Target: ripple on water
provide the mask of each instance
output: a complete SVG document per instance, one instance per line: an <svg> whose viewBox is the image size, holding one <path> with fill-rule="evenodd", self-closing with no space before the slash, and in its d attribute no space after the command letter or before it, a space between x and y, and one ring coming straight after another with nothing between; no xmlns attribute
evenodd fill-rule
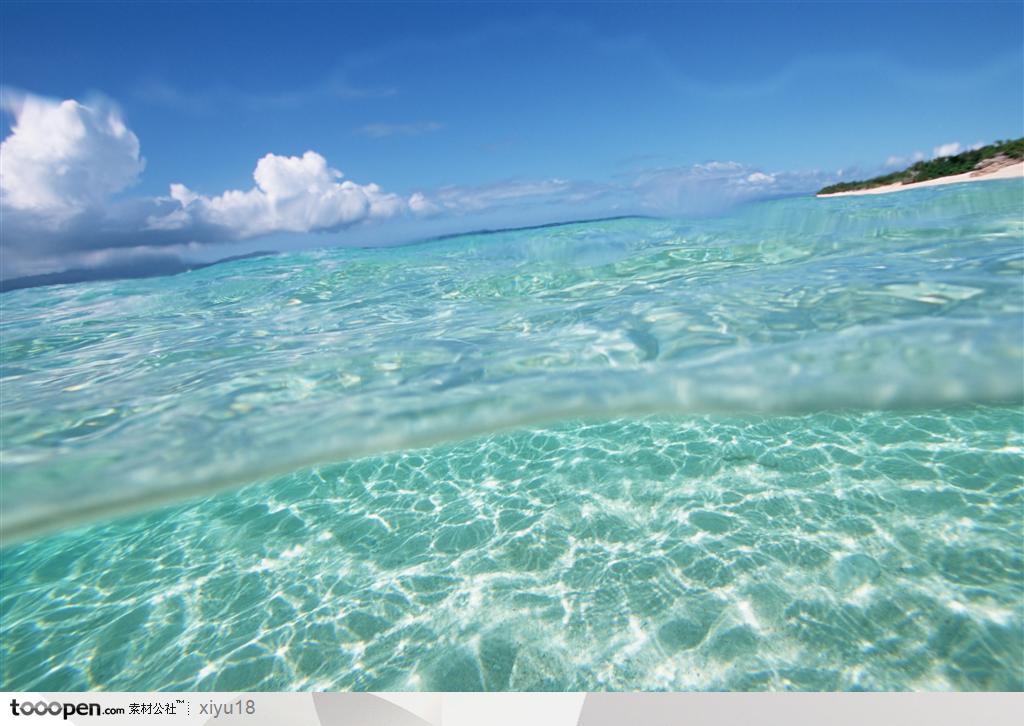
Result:
<svg viewBox="0 0 1024 726"><path fill-rule="evenodd" d="M562 690L637 689L1018 689L1024 687L1021 530L1022 472L1004 453L1024 445L1019 408L977 407L918 413L821 414L786 418L656 418L564 424L309 469L183 506L41 538L6 549L3 564L2 687L7 690L303 689Z"/></svg>

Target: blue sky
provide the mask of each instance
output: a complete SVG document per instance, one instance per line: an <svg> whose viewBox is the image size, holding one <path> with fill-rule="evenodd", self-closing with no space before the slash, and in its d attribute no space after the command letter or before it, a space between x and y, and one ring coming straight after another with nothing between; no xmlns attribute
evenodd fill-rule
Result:
<svg viewBox="0 0 1024 726"><path fill-rule="evenodd" d="M3 137L23 136L6 148L5 206L12 215L5 244L5 276L159 250L208 259L250 249L394 242L456 230L632 212L699 213L739 199L811 189L835 178L876 172L955 143L961 147L1024 134L1024 3L996 3L442 3L204 3L5 3L0 7L4 101ZM47 150L46 123L80 124L97 130L80 145ZM59 169L88 163L87 190L43 177L40 152ZM270 153L264 178L291 180L274 189L253 182L254 167ZM305 188L310 178L317 199L280 202L282 189ZM110 119L121 123L135 137L107 138ZM226 190L254 190L271 198L226 198ZM46 200L8 189L20 180L22 189L38 186ZM359 189L340 189L339 169ZM109 162L111 174L97 181L94 172ZM82 107L57 109L56 103L70 98ZM172 182L188 188L172 200ZM52 105L31 106L24 99L44 99ZM19 158L35 160L19 174Z"/></svg>

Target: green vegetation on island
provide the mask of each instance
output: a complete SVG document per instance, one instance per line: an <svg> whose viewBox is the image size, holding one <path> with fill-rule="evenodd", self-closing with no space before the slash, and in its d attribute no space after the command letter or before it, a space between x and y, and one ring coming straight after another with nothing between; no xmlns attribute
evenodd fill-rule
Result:
<svg viewBox="0 0 1024 726"><path fill-rule="evenodd" d="M903 170L861 181L842 182L824 187L817 194L828 194L866 189L893 184L910 184L969 172L988 166L1001 157L1007 160L1019 160L1024 158L1024 137L1014 140L996 141L995 143L950 156L939 157L928 161L920 161Z"/></svg>

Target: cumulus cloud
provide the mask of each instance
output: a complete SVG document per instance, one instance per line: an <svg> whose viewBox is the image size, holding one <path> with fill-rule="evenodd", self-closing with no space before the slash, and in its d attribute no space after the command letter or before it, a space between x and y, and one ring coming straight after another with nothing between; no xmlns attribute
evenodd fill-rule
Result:
<svg viewBox="0 0 1024 726"><path fill-rule="evenodd" d="M252 189L230 190L211 196L200 194L181 184L173 184L167 197L115 197L138 180L144 166L139 140L126 124L116 106L106 101L54 100L28 94L6 92L0 100L3 109L14 116L10 134L0 143L0 201L4 213L3 267L0 276L41 273L77 265L88 265L111 254L128 255L130 249L177 250L250 238L278 232L316 232L337 230L366 221L409 213L410 201L381 189L376 183L360 184L346 179L317 152L308 151L301 156L266 155L257 161Z"/></svg>
<svg viewBox="0 0 1024 726"><path fill-rule="evenodd" d="M99 101L90 105L84 105L74 100L57 101L27 94L5 93L2 97L3 109L15 116L11 133L0 145L0 156L3 160L0 176L0 199L6 208L37 214L51 226L60 224L79 213L99 206L111 195L124 189L136 181L144 166L138 138L126 126L117 107L108 102Z"/></svg>
<svg viewBox="0 0 1024 726"><path fill-rule="evenodd" d="M342 178L341 172L328 166L325 157L308 150L300 157L268 154L259 160L253 174L256 186L246 191L230 190L216 196L204 196L193 192L182 184L171 184L170 198L181 206L164 214L151 216L147 221L149 229L171 229L187 227L198 223L221 229L233 239L244 239L279 232L306 232L335 230L368 219L394 216L406 210L409 204L397 195L383 192L377 184L360 185Z"/></svg>

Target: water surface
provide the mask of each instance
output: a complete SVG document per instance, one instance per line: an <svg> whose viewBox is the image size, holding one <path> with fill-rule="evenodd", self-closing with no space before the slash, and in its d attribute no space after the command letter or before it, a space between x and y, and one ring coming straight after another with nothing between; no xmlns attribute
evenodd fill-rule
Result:
<svg viewBox="0 0 1024 726"><path fill-rule="evenodd" d="M469 236L386 250L327 250L240 261L172 277L19 290L2 295L3 496L2 687L9 690L150 689L1018 689L1024 686L1023 464L1024 184L1012 181L945 187L877 197L780 200L746 206L719 218L675 221L632 218Z"/></svg>

